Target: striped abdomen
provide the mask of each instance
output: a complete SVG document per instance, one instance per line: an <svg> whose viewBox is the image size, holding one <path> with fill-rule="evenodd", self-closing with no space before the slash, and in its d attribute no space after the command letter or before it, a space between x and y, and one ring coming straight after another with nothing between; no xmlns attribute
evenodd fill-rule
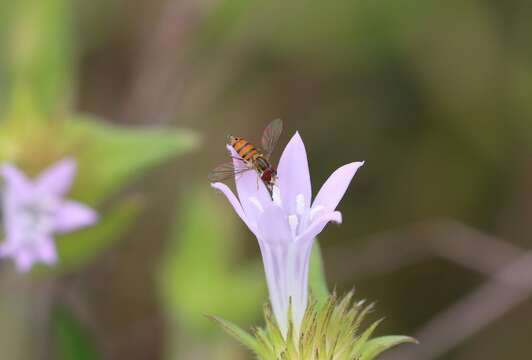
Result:
<svg viewBox="0 0 532 360"><path fill-rule="evenodd" d="M255 169L271 194L277 177L277 172L271 165L266 157L252 144L243 138L230 136L229 138L230 144L241 158L249 164L251 168Z"/></svg>
<svg viewBox="0 0 532 360"><path fill-rule="evenodd" d="M235 150L242 159L246 161L250 161L254 159L256 155L260 155L259 152L255 146L246 140L242 138L231 138L231 144Z"/></svg>

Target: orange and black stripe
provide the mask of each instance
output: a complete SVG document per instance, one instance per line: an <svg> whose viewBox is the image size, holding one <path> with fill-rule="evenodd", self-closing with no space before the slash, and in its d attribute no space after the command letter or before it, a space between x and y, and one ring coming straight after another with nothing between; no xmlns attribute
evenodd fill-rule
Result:
<svg viewBox="0 0 532 360"><path fill-rule="evenodd" d="M258 151L255 146L250 143L246 140L241 138L238 138L232 145L233 147L240 157L246 161L252 160L257 153L258 155Z"/></svg>

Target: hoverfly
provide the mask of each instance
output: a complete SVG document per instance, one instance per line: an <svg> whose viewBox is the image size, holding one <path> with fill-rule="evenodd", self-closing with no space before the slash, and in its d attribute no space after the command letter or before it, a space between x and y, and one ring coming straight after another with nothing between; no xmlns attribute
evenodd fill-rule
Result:
<svg viewBox="0 0 532 360"><path fill-rule="evenodd" d="M239 156L234 158L237 160L220 165L211 171L208 177L210 182L222 181L254 169L271 194L277 177L276 169L270 164L269 159L282 132L283 125L280 119L273 120L264 130L261 141L262 150L256 147L244 138L230 135L228 138L229 143L234 149Z"/></svg>

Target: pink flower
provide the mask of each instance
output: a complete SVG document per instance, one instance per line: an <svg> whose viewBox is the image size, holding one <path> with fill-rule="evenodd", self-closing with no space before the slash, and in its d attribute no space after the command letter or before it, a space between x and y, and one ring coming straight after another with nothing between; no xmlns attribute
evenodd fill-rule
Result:
<svg viewBox="0 0 532 360"><path fill-rule="evenodd" d="M338 223L342 221L341 213L335 210L357 170L364 162L355 162L342 166L333 173L322 187L311 204L311 184L305 147L300 136L297 132L286 147L281 157L278 168L278 178L271 197L261 180L257 183L257 174L251 170L237 176L235 180L238 199L224 183L213 183L212 186L224 193L236 212L257 238L262 255L272 308L277 322L285 338L288 330L288 307L291 300L293 316L292 320L297 334L307 305L309 261L313 240L324 228L329 221ZM233 157L237 155L232 148L228 147ZM239 166L238 159L234 166Z"/></svg>
<svg viewBox="0 0 532 360"><path fill-rule="evenodd" d="M57 254L53 235L67 232L96 223L98 215L94 210L78 202L67 200L63 198L70 188L76 169L76 164L73 159L67 158L56 163L44 171L33 181L29 180L20 170L10 163L5 163L0 167L0 172L4 179L4 185L2 191L2 213L5 237L5 241L0 244L0 257L13 257L19 271L24 272L29 271L34 263L41 262L50 265L57 262Z"/></svg>

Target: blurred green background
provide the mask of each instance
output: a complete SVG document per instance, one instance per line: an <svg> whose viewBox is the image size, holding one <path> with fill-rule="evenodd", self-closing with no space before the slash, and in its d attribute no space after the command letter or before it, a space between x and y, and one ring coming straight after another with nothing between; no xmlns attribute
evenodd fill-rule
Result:
<svg viewBox="0 0 532 360"><path fill-rule="evenodd" d="M379 332L417 335L422 342L409 359L529 359L532 305L523 285L532 273L514 273L520 284L503 286L485 300L508 305L488 307L481 296L458 318L450 317L445 331L434 336L426 325L489 281L505 282L494 275L527 251L532 237L532 9L528 0L355 0L268 2L248 0L78 0L0 0L0 158L13 161L32 174L64 155L75 155L79 162L79 173L71 196L95 206L104 218L98 226L59 238L61 265L53 269L38 268L28 276L15 275L11 261L0 262L0 343L1 359L251 359L250 355L204 316L213 313L248 328L261 323L261 308L267 297L256 240L236 217L224 197L210 189L206 173L227 158L224 146L227 133L258 141L265 125L274 118L282 118L286 127L274 159L295 131L300 131L308 150L314 195L330 173L345 162L366 160L339 207L345 218L341 226L329 226L320 238L329 285L344 293L356 285L357 297L378 302L374 319L387 316ZM453 334L469 328L477 319L486 320L469 336L449 341ZM508 304L502 301L517 290L524 291L522 298Z"/></svg>

